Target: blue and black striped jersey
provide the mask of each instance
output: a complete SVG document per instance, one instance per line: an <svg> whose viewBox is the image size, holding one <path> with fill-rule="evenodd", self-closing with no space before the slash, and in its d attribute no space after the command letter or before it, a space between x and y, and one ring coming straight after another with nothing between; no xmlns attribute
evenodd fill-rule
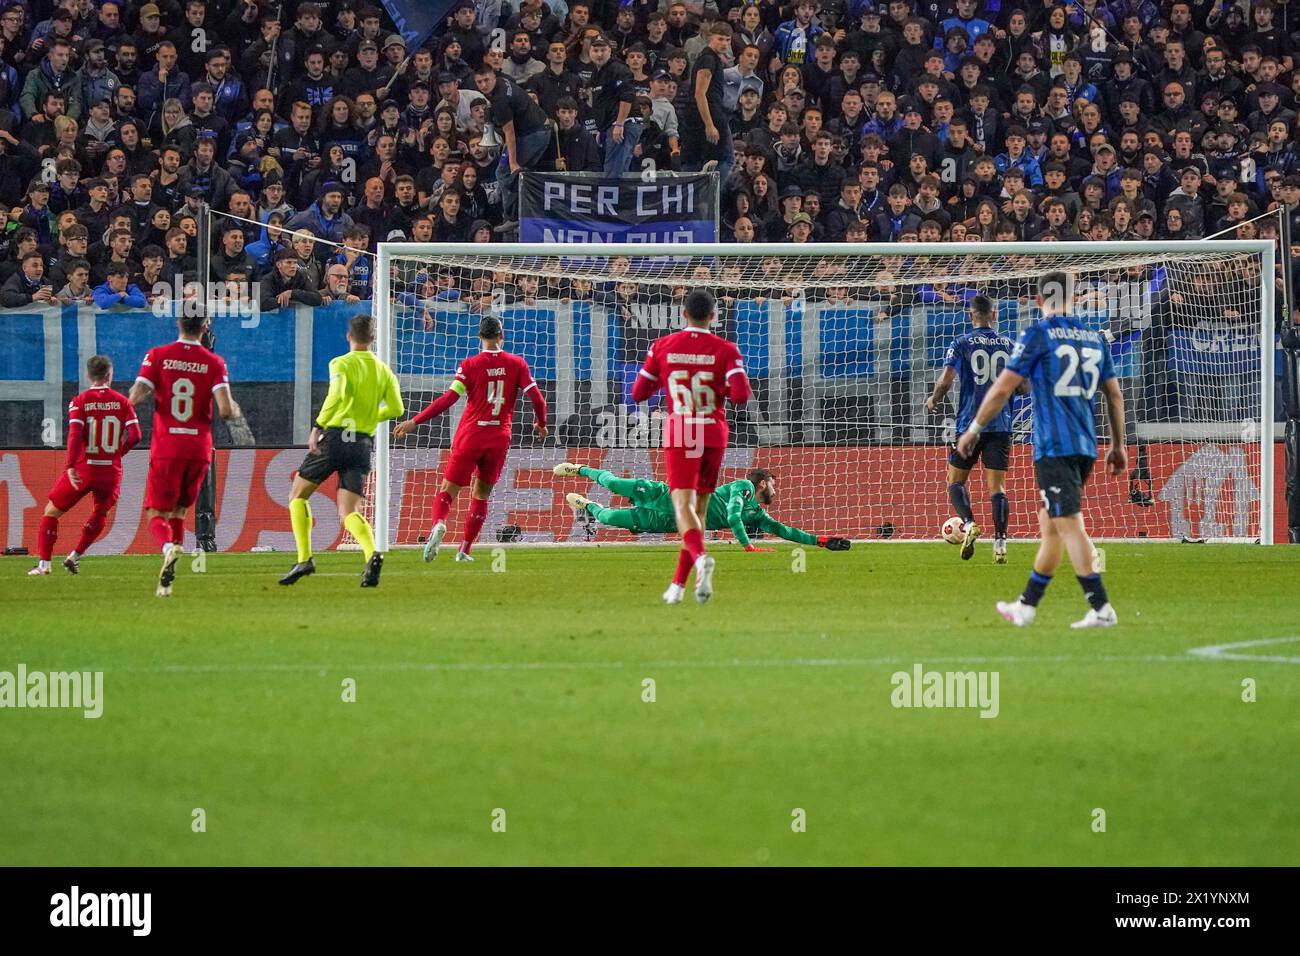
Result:
<svg viewBox="0 0 1300 956"><path fill-rule="evenodd" d="M1036 320L1020 334L1007 367L1030 381L1032 398L1034 459L1079 455L1096 458L1097 450L1094 400L1098 387L1115 376L1110 350L1101 333L1090 329L1076 316L1058 315Z"/></svg>
<svg viewBox="0 0 1300 956"><path fill-rule="evenodd" d="M957 434L963 433L973 419L988 389L1006 366L1014 346L1010 338L992 328L975 328L954 339L945 356L944 366L957 370L960 386L959 407L956 425ZM984 430L991 432L1012 432L1012 404L1010 400Z"/></svg>

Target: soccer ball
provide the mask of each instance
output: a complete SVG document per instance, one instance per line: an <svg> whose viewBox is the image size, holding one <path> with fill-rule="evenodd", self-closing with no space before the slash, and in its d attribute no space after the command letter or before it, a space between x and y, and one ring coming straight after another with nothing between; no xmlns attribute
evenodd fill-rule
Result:
<svg viewBox="0 0 1300 956"><path fill-rule="evenodd" d="M942 526L940 536L950 544L957 545L962 542L964 534L963 530L964 526L964 520L957 516L953 516L946 520Z"/></svg>

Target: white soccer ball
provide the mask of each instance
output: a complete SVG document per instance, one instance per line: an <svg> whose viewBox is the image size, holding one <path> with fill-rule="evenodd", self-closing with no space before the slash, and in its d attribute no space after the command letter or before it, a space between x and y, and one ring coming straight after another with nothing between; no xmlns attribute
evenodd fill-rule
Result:
<svg viewBox="0 0 1300 956"><path fill-rule="evenodd" d="M962 542L964 535L963 529L964 525L963 519L958 516L952 516L943 523L940 534L941 537L950 544L957 545Z"/></svg>

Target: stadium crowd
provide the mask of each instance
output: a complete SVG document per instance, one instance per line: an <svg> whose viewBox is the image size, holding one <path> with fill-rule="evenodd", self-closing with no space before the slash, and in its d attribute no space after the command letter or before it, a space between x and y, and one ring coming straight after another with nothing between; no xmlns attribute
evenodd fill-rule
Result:
<svg viewBox="0 0 1300 956"><path fill-rule="evenodd" d="M952 0L689 2L678 0L539 0L459 2L421 48L409 49L384 11L347 0L277 4L274 0L8 0L0 18L0 307L56 300L139 306L162 293L160 285L194 277L199 213L205 201L218 211L211 269L216 279L258 279L264 306L371 297L371 251L381 239L488 242L511 238L520 169L606 172L717 169L722 180L722 233L727 241L1089 240L1276 235L1275 220L1249 221L1281 203L1300 226L1300 157L1296 134L1300 78L1285 3L1207 0Z"/></svg>

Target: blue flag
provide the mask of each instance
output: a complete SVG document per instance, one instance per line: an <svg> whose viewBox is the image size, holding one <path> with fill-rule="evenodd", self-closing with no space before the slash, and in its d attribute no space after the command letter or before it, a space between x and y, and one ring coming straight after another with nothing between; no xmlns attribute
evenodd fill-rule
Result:
<svg viewBox="0 0 1300 956"><path fill-rule="evenodd" d="M446 17L459 0L433 0L423 3L412 0L382 0L384 7L392 18L398 32L406 42L408 51L412 53L421 46L438 27L446 22Z"/></svg>

